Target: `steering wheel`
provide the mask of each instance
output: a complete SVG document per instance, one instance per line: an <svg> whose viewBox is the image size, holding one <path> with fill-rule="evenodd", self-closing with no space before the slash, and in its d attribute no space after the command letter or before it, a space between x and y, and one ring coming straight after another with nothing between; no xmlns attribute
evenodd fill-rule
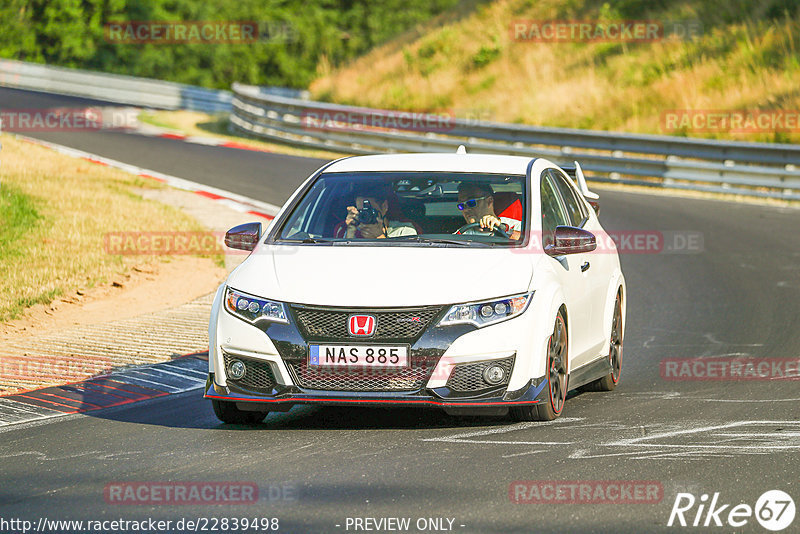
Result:
<svg viewBox="0 0 800 534"><path fill-rule="evenodd" d="M480 223L476 222L474 223L469 223L464 225L455 231L454 234L460 234L467 230L481 227ZM500 227L500 225L496 225L492 231L498 235L507 239L511 239L511 236Z"/></svg>

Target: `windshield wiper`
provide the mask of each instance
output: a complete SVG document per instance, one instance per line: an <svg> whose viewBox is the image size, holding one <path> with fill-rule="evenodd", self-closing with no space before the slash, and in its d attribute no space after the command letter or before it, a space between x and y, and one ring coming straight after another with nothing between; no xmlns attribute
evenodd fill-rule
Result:
<svg viewBox="0 0 800 534"><path fill-rule="evenodd" d="M486 244L470 240L465 241L439 238L433 238L416 235L412 235L408 236L404 236L389 238L392 241L410 241L420 243L438 244L451 245L464 246L468 247L475 243L476 243L482 246L486 246Z"/></svg>
<svg viewBox="0 0 800 534"><path fill-rule="evenodd" d="M296 244L300 243L305 244L323 244L332 243L333 241L327 239L307 237L300 239L281 239L275 242L290 244Z"/></svg>

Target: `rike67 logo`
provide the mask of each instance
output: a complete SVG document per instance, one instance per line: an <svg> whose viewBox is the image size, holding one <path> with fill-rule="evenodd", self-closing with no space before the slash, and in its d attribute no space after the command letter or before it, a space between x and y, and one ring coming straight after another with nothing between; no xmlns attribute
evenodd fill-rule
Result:
<svg viewBox="0 0 800 534"><path fill-rule="evenodd" d="M708 494L701 495L699 499L690 493L678 493L671 511L667 526L700 527L716 527L729 526L737 528L744 527L754 517L763 528L775 532L784 530L793 523L796 512L795 504L791 496L781 490L770 490L762 494L757 500L754 507L744 503L733 506L727 503L723 504L719 492L715 492L710 498Z"/></svg>

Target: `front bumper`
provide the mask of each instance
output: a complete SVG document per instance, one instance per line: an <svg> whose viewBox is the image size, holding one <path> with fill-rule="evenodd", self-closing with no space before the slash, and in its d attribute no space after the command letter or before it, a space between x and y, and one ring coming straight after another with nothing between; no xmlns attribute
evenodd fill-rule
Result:
<svg viewBox="0 0 800 534"><path fill-rule="evenodd" d="M435 326L445 309L426 317L428 325L403 339L375 339L376 344L408 344L412 377L394 375L387 378L389 383L386 388L373 382L353 384L349 376L343 383L340 376L311 372L306 364L309 343L341 342L342 333L313 332L308 329L332 324L324 316L306 324L300 314L308 309L315 313L319 308L288 304L289 322L251 325L219 308L212 315L210 328L209 379L205 392L206 398L236 403L241 410L282 411L299 404L382 406L409 406L443 408L447 411L469 409L507 411L509 407L536 404L544 400L544 369L540 369L535 354L546 347L544 343L530 343L531 337L536 338L536 324L530 310L519 317L480 329L472 325ZM495 387L480 379L479 367L490 362L505 366L511 375ZM252 379L234 380L227 377L229 358L240 359L248 365L246 376L251 376L250 365L254 365ZM380 309L369 313L406 313L409 309ZM382 318L378 317L376 331L377 338ZM392 328L406 328L396 317L392 317L400 325ZM370 379L354 376L354 382ZM342 310L325 307L324 312ZM413 315L421 315L427 310L421 310ZM347 314L356 312L346 308Z"/></svg>
<svg viewBox="0 0 800 534"><path fill-rule="evenodd" d="M449 409L468 408L506 408L517 406L538 404L546 399L546 379L532 380L523 389L515 391L507 391L503 388L485 394L481 397L473 397L461 399L447 397L453 393L446 387L431 389L422 389L412 392L345 392L310 390L292 386L276 386L271 393L257 394L240 390L236 387L218 385L214 379L214 373L209 373L204 396L208 398L245 404L244 410L285 411L297 404L306 404L350 406L354 405L367 406L423 406Z"/></svg>

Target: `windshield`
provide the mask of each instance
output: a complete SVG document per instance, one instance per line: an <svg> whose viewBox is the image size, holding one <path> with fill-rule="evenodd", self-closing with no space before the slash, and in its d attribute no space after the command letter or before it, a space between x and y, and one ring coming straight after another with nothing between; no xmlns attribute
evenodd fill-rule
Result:
<svg viewBox="0 0 800 534"><path fill-rule="evenodd" d="M352 244L364 242L385 244L403 242L443 243L463 246L514 245L524 233L524 207L528 203L525 176L470 173L406 173L373 172L369 173L322 173L284 220L277 241L310 243L333 242Z"/></svg>

